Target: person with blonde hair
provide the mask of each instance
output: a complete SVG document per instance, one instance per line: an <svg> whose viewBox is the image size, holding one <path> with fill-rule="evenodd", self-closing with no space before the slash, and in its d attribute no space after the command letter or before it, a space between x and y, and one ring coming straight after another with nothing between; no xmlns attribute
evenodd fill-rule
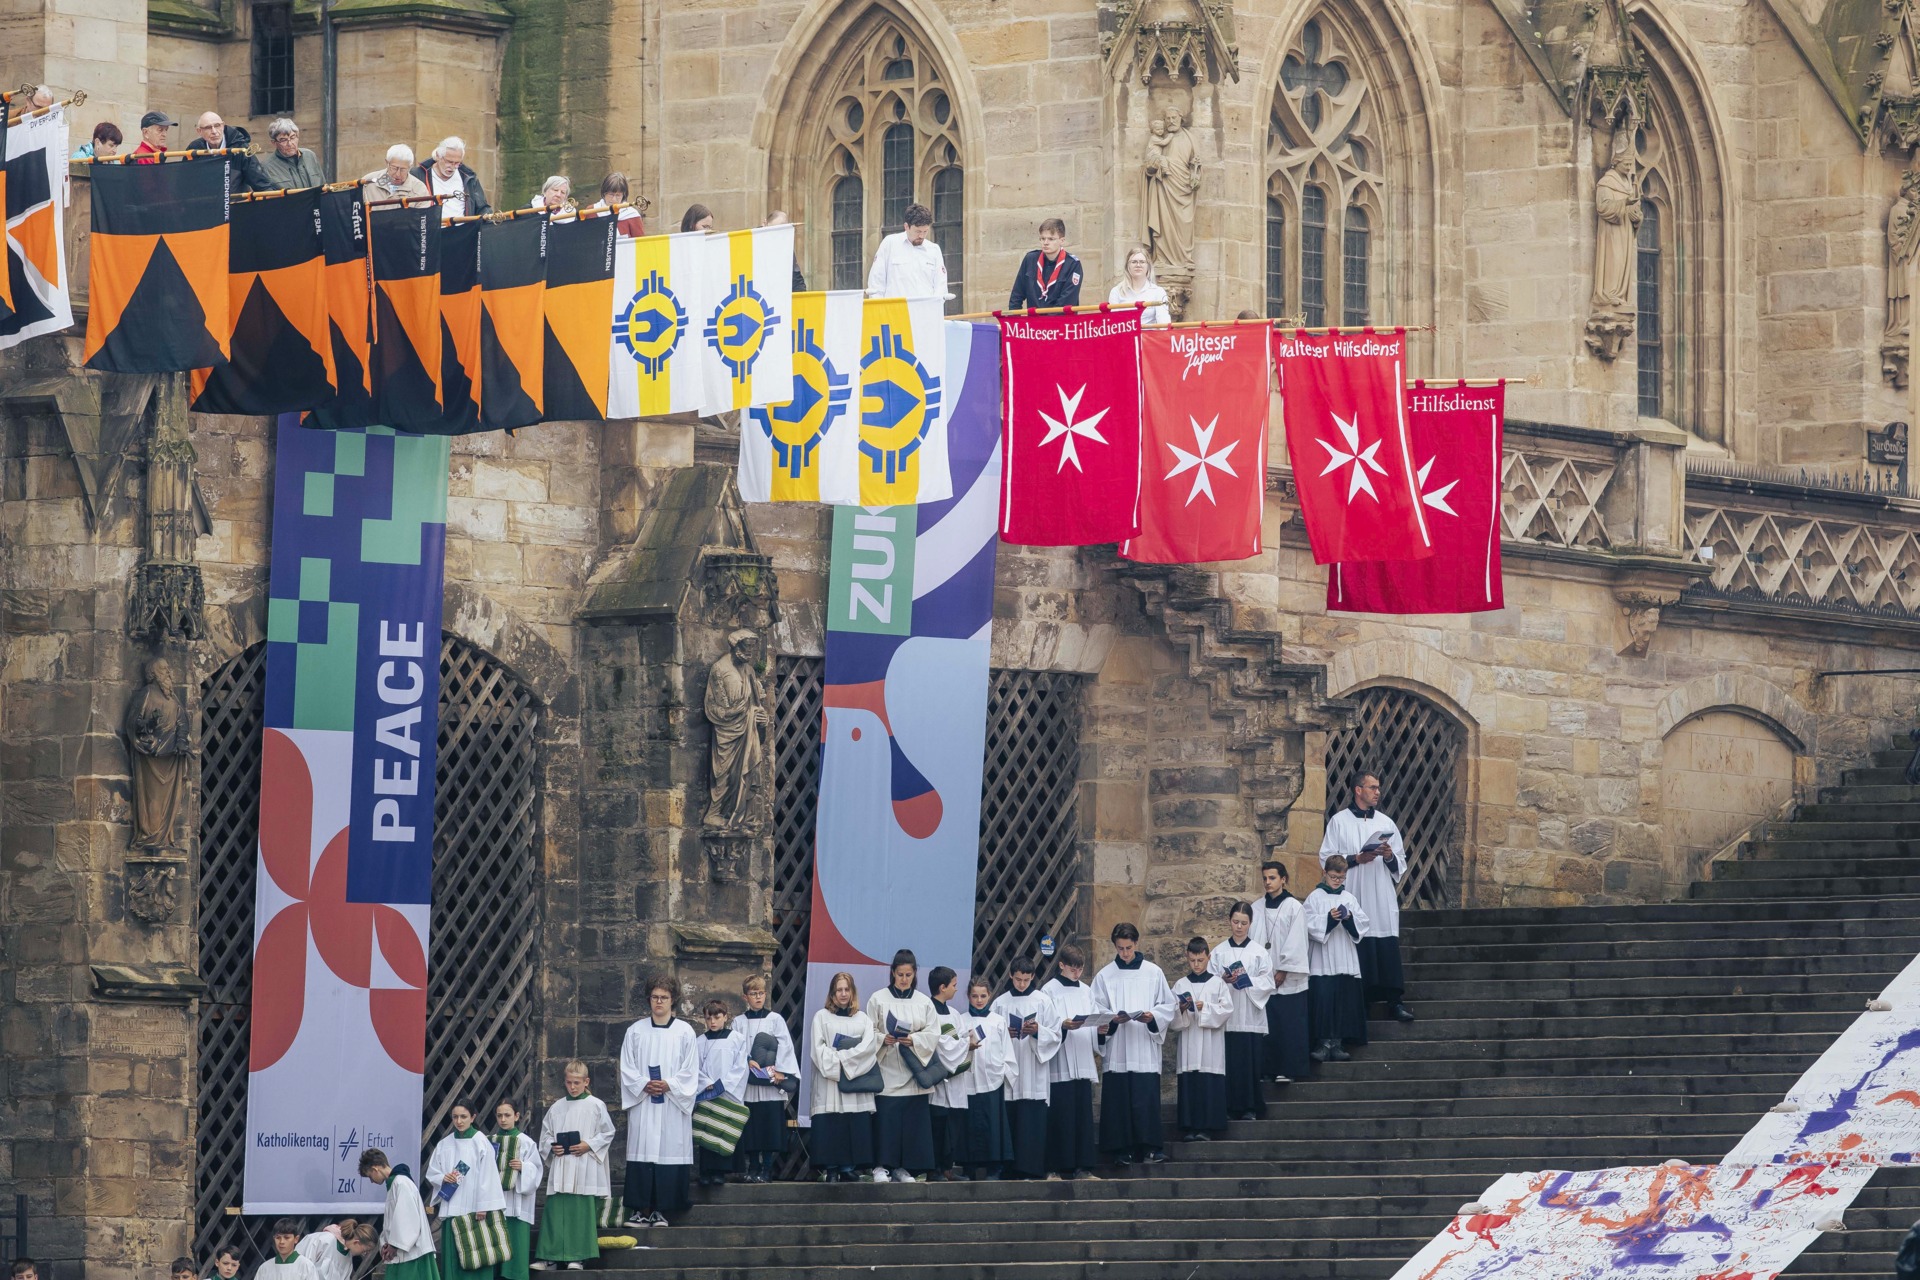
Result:
<svg viewBox="0 0 1920 1280"><path fill-rule="evenodd" d="M598 1231L600 1205L612 1195L607 1156L616 1132L606 1105L590 1092L590 1072L584 1060L569 1060L564 1069L565 1095L548 1106L541 1120L540 1147L546 1166L546 1195L535 1252L540 1270L556 1262L568 1269L583 1269L584 1260L599 1258Z"/></svg>
<svg viewBox="0 0 1920 1280"><path fill-rule="evenodd" d="M813 1015L808 1038L810 1056L815 1069L811 1082L811 1133L808 1150L811 1163L823 1170L826 1182L856 1181L856 1169L873 1164L873 1128L877 1091L856 1082L871 1081L877 1068L881 1037L873 1021L861 1010L853 975L843 971L831 977L825 1005Z"/></svg>
<svg viewBox="0 0 1920 1280"><path fill-rule="evenodd" d="M785 1019L768 1008L768 979L757 973L747 978L741 987L746 1009L733 1024L734 1034L740 1038L748 1072L745 1100L750 1116L737 1149L737 1163L746 1182L770 1182L774 1161L788 1150L787 1118L787 1100L797 1094L799 1077L797 1051Z"/></svg>
<svg viewBox="0 0 1920 1280"><path fill-rule="evenodd" d="M348 1217L301 1238L296 1245L296 1251L314 1265L322 1280L351 1280L358 1258L373 1250L378 1245L378 1234L372 1224Z"/></svg>
<svg viewBox="0 0 1920 1280"><path fill-rule="evenodd" d="M1124 262L1124 277L1110 291L1109 304L1116 307L1142 304L1145 308L1142 317L1143 324L1162 325L1172 322L1166 291L1154 281L1151 254L1146 244L1135 244L1128 249Z"/></svg>

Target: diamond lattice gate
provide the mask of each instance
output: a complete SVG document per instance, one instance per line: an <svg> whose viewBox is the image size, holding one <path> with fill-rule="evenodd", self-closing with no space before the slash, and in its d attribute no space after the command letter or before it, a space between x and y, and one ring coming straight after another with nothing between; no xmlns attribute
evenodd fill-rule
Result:
<svg viewBox="0 0 1920 1280"><path fill-rule="evenodd" d="M502 665L462 639L442 635L433 918L430 942L424 1135L442 1130L451 1101L469 1093L487 1106L502 1097L526 1097L533 1081L536 954L536 758L539 709L534 698ZM256 645L226 663L203 684L202 822L198 888L201 973L208 986L199 1014L196 1253L250 1238L255 1252L264 1252L266 1223L228 1215L241 1203L264 680L264 645Z"/></svg>
<svg viewBox="0 0 1920 1280"><path fill-rule="evenodd" d="M1378 771L1382 787L1381 809L1399 825L1408 850L1408 868L1399 892L1404 906L1445 906L1457 902L1464 813L1465 728L1448 713L1424 697L1396 688L1378 686L1347 695L1358 709L1351 728L1329 736L1326 755L1328 816L1352 801L1350 774L1359 767Z"/></svg>

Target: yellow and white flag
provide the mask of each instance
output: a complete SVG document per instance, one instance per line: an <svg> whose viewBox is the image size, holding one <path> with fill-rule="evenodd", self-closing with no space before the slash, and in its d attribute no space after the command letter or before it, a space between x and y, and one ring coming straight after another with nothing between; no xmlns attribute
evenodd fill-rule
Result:
<svg viewBox="0 0 1920 1280"><path fill-rule="evenodd" d="M810 292L792 294L792 398L785 403L750 409L743 415L737 479L743 501L814 501L851 505L859 500L859 425L856 398L862 342L863 295L858 291Z"/></svg>
<svg viewBox="0 0 1920 1280"><path fill-rule="evenodd" d="M793 396L791 336L794 226L782 225L708 236L709 289L701 330L708 413L788 402Z"/></svg>
<svg viewBox="0 0 1920 1280"><path fill-rule="evenodd" d="M952 492L943 388L946 369L946 342L942 298L906 299L880 298L865 301L859 377L860 444L858 504L866 506L909 505L948 499Z"/></svg>
<svg viewBox="0 0 1920 1280"><path fill-rule="evenodd" d="M616 241L608 419L683 412L701 412L707 408L699 332L700 322L708 307L708 264L704 232L633 238Z"/></svg>

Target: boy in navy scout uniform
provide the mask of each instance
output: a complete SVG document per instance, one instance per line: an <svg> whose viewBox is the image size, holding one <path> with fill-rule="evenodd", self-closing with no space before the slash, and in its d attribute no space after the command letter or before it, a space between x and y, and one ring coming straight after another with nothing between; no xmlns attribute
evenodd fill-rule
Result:
<svg viewBox="0 0 1920 1280"><path fill-rule="evenodd" d="M1083 268L1078 258L1065 251L1066 225L1060 218L1049 218L1039 225L1039 248L1028 252L1023 260L1010 293L1008 308L1012 310L1024 308L1053 308L1079 305Z"/></svg>

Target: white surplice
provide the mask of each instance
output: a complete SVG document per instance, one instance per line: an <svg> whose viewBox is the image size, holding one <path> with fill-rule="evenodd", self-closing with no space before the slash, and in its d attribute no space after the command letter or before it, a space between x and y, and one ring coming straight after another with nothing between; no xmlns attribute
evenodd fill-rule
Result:
<svg viewBox="0 0 1920 1280"><path fill-rule="evenodd" d="M744 1060L749 1061L755 1039L761 1032L775 1036L776 1054L773 1069L792 1080L799 1077L797 1050L785 1019L769 1010L753 1011L749 1010L732 1023L732 1033L743 1041L741 1052ZM757 1081L749 1070L744 1101L749 1104L777 1101L785 1102L791 1095L777 1086Z"/></svg>
<svg viewBox="0 0 1920 1280"><path fill-rule="evenodd" d="M907 1047L923 1063L931 1063L938 1051L939 1032L937 1016L930 997L915 988L903 996L886 987L871 994L866 1006L867 1012L882 1040L879 1060L885 1084L884 1097L909 1097L927 1095L931 1089L916 1084L899 1051L900 1046L886 1044L888 1015L910 1033Z"/></svg>
<svg viewBox="0 0 1920 1280"><path fill-rule="evenodd" d="M966 1108L971 1065L962 1070L963 1064L970 1064L973 1051L969 1031L962 1024L965 1010L955 1010L935 1000L934 1005L940 1037L937 1053L940 1060L952 1074L934 1086L929 1100L932 1106L958 1110Z"/></svg>
<svg viewBox="0 0 1920 1280"><path fill-rule="evenodd" d="M1319 856L1322 867L1333 854L1345 855L1349 863L1345 887L1362 906L1369 923L1367 937L1398 937L1400 914L1397 886L1406 873L1405 845L1397 825L1378 809L1362 813L1349 806L1328 818ZM1385 837L1393 857L1380 857L1361 865L1353 862L1365 844Z"/></svg>
<svg viewBox="0 0 1920 1280"><path fill-rule="evenodd" d="M1210 958L1212 970L1219 975L1230 992L1235 1013L1226 1027L1228 1031L1264 1034L1267 1030L1265 1007L1274 990L1274 975L1266 948L1250 937L1244 945L1236 946L1230 937L1213 948ZM1251 984L1245 989L1239 989L1226 982L1227 971L1237 961L1242 965Z"/></svg>
<svg viewBox="0 0 1920 1280"><path fill-rule="evenodd" d="M622 1045L620 1075L623 1107L627 1112L626 1160L662 1165L689 1165L693 1162L692 1112L699 1079L699 1057L691 1024L671 1018L665 1026L656 1025L649 1016L630 1026ZM643 1092L652 1075L651 1067L668 1086L668 1092L656 1098Z"/></svg>
<svg viewBox="0 0 1920 1280"><path fill-rule="evenodd" d="M697 1049L699 1063L698 1094L704 1094L713 1083L720 1083L725 1098L744 1104L748 1071L746 1055L747 1045L734 1036L730 1028L717 1038L710 1032L698 1034Z"/></svg>
<svg viewBox="0 0 1920 1280"><path fill-rule="evenodd" d="M605 1104L590 1092L578 1098L563 1096L548 1107L542 1119L539 1142L546 1166L547 1194L566 1194L606 1197L611 1194L608 1155L615 1133L615 1125ZM585 1155L551 1155L559 1134L577 1132L591 1150Z"/></svg>
<svg viewBox="0 0 1920 1280"><path fill-rule="evenodd" d="M1096 1080L1099 1070L1096 1058L1099 1034L1099 1025L1091 1020L1075 1030L1063 1025L1077 1017L1095 1013L1092 990L1089 984L1055 976L1042 987L1042 991L1053 1003L1062 1021L1062 1045L1048 1063L1049 1083L1079 1080Z"/></svg>
<svg viewBox="0 0 1920 1280"><path fill-rule="evenodd" d="M436 1212L442 1222L473 1213L504 1209L505 1202L496 1165L497 1154L489 1138L476 1130L468 1138L449 1133L437 1143L427 1162L424 1182L436 1197L443 1180L463 1162L469 1169L462 1173L451 1198L440 1203Z"/></svg>
<svg viewBox="0 0 1920 1280"><path fill-rule="evenodd" d="M1177 1006L1170 1026L1178 1033L1176 1052L1176 1072L1194 1071L1225 1075L1225 1033L1234 1013L1234 1000L1226 984L1210 970L1203 975L1183 974L1172 989ZM1182 992L1189 995L1195 1007L1191 1010L1179 1007L1177 1002Z"/></svg>
<svg viewBox="0 0 1920 1280"><path fill-rule="evenodd" d="M1159 1074L1162 1066L1162 1048L1175 1002L1162 970L1137 952L1133 964L1124 966L1117 958L1102 969L1093 981L1092 994L1097 1011L1103 1015L1121 1013L1152 1015L1152 1026L1136 1020L1117 1025L1101 1046L1105 1072L1139 1072Z"/></svg>
<svg viewBox="0 0 1920 1280"><path fill-rule="evenodd" d="M412 1178L395 1173L388 1176L380 1244L395 1250L391 1263L411 1262L434 1252L435 1246L433 1233L419 1190Z"/></svg>
<svg viewBox="0 0 1920 1280"><path fill-rule="evenodd" d="M822 1008L813 1015L809 1039L809 1050L815 1070L811 1079L811 1115L874 1112L876 1095L871 1093L849 1093L839 1089L839 1081L864 1075L875 1066L880 1045L880 1037L869 1017L856 1008L846 1015ZM843 1036L851 1037L853 1042L845 1049L834 1048L835 1039Z"/></svg>
<svg viewBox="0 0 1920 1280"><path fill-rule="evenodd" d="M1004 1017L996 1014L990 1006L985 1013L977 1014L969 1007L961 1013L958 1021L960 1030L978 1042L972 1056L972 1067L960 1077L969 1096L993 1092L1018 1079L1019 1067L1015 1060Z"/></svg>
<svg viewBox="0 0 1920 1280"><path fill-rule="evenodd" d="M356 1260L342 1245L337 1227L330 1227L304 1236L296 1246L296 1251L310 1262L321 1280L351 1280Z"/></svg>
<svg viewBox="0 0 1920 1280"><path fill-rule="evenodd" d="M1283 890L1277 899L1264 896L1254 901L1254 921L1249 935L1267 948L1275 976L1276 994L1286 996L1305 992L1308 988L1310 939L1302 906L1299 900Z"/></svg>
<svg viewBox="0 0 1920 1280"><path fill-rule="evenodd" d="M1050 1064L1062 1046L1061 1016L1049 997L1039 988L1030 986L1026 993L1004 992L992 1002L991 1009L1005 1027L1010 1016L1036 1020L1038 1029L1035 1035L1012 1038L1009 1025L1009 1040L1017 1073L1007 1086L1006 1095L1009 1101L1048 1101L1050 1092Z"/></svg>
<svg viewBox="0 0 1920 1280"><path fill-rule="evenodd" d="M505 1160L520 1159L523 1167L518 1170L508 1170L503 1191L507 1216L531 1224L535 1223L536 1201L544 1170L539 1139L524 1130L510 1135L499 1131L493 1136L497 1151L511 1144L512 1150L505 1153Z"/></svg>
<svg viewBox="0 0 1920 1280"><path fill-rule="evenodd" d="M1359 977L1361 973L1355 937L1343 923L1336 925L1328 917L1334 906L1344 906L1350 911L1360 939L1370 935L1368 916L1352 893L1344 888L1336 895L1323 886L1317 886L1303 905L1310 938L1309 970L1313 976L1344 975Z"/></svg>

